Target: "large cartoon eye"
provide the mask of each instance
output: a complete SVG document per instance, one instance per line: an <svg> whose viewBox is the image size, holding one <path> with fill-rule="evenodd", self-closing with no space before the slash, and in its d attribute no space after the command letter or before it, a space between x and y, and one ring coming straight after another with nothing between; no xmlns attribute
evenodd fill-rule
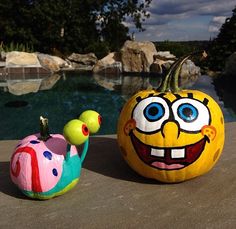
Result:
<svg viewBox="0 0 236 229"><path fill-rule="evenodd" d="M137 104L133 111L133 116L131 116L135 119L136 123L136 128L140 130L142 132L155 132L159 130L160 130L162 123L169 118L169 109L168 105L165 100L159 97L148 97Z"/></svg>
<svg viewBox="0 0 236 229"><path fill-rule="evenodd" d="M164 113L164 108L162 104L155 102L154 102L150 104L144 109L144 113L143 111L145 117L148 121L153 122L158 120L163 117Z"/></svg>
<svg viewBox="0 0 236 229"><path fill-rule="evenodd" d="M191 104L181 104L178 108L177 110L178 114L178 115L183 121L188 122L192 122L197 119L198 115L198 110Z"/></svg>
<svg viewBox="0 0 236 229"><path fill-rule="evenodd" d="M179 124L181 129L187 131L194 131L192 132L200 131L203 126L205 125L209 125L210 121L210 116L208 108L202 103L200 101L193 99L185 98L175 101L172 106L173 114L175 119Z"/></svg>

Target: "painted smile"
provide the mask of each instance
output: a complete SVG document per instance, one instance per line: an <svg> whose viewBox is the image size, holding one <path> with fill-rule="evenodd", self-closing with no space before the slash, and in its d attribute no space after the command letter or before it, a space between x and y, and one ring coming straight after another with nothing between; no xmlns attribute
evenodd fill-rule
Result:
<svg viewBox="0 0 236 229"><path fill-rule="evenodd" d="M191 164L199 158L204 149L207 140L208 141L209 141L208 137L204 136L201 140L193 144L181 147L175 148L163 148L150 146L143 143L131 132L130 135L132 143L136 151L136 152L142 161L151 166L162 170L174 170L181 169Z"/></svg>

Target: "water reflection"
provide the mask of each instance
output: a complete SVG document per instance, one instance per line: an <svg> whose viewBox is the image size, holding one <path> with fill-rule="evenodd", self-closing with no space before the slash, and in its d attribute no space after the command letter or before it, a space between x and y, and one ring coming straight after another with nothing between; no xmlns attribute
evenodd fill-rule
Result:
<svg viewBox="0 0 236 229"><path fill-rule="evenodd" d="M93 75L93 77L96 83L101 86L107 89L112 91L116 91L120 94L125 98L127 99L128 98L140 90L149 89L155 88L159 86L161 82L161 77L156 77L152 79L151 77L134 76L126 75L101 75L95 74L97 75Z"/></svg>
<svg viewBox="0 0 236 229"><path fill-rule="evenodd" d="M101 86L109 90L116 91L120 93L125 100L129 98L134 94L141 90L148 89L155 89L159 87L163 78L160 76L145 77L141 76L119 75L94 75L95 81ZM215 84L218 88L215 88L212 78L206 75L203 75L199 77L195 75L189 78L180 78L180 87L191 89L196 89L204 92L214 98L214 100L218 103L222 110L224 114L225 120L227 122L236 121L236 104L234 99L234 94L227 91L228 90L223 90L218 87L221 85Z"/></svg>
<svg viewBox="0 0 236 229"><path fill-rule="evenodd" d="M59 74L54 74L49 76L35 77L34 75L25 77L24 75L15 77L9 76L5 76L5 78L1 80L0 85L3 89L4 92L9 92L14 95L18 96L30 93L35 93L41 90L50 90L57 82L61 77Z"/></svg>
<svg viewBox="0 0 236 229"><path fill-rule="evenodd" d="M163 76L159 75L146 76L128 75L101 75L95 74L97 75L93 75L93 77L97 84L109 90L114 91L112 90L117 91L122 95L127 98L128 98L134 94L141 90L150 89L155 89L159 87L162 81ZM180 87L190 87L194 85L198 79L198 75L197 77L196 75L189 78L181 78L180 81Z"/></svg>
<svg viewBox="0 0 236 229"><path fill-rule="evenodd" d="M61 75L54 75L39 77L23 77L19 79L19 76L15 78L0 79L1 89L5 88L5 91L0 89L0 118L1 122L0 139L18 139L33 133L38 132L38 119L41 114L49 119L51 131L55 133L61 133L64 125L69 120L75 118L83 111L89 109L97 110L102 116L104 121L99 134L112 134L116 133L117 122L121 108L128 98L140 90L147 89L158 88L162 78L157 76L151 76L147 77L134 75L99 75L83 74L76 72L67 72ZM207 76L201 76L200 78L194 77L190 79L181 79L181 86L187 88L200 90L205 92L213 97L218 102L222 109L225 117L225 121L236 121L236 115L229 103L225 107L226 102L221 100L216 92L211 78ZM35 84L32 90L22 84L29 83L37 83L37 88ZM233 95L231 100L235 104ZM38 93L29 93L36 91Z"/></svg>

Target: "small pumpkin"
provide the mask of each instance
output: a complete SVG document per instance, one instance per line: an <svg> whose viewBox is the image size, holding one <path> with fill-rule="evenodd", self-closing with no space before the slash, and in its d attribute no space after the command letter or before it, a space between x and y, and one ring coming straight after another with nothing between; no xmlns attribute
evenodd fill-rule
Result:
<svg viewBox="0 0 236 229"><path fill-rule="evenodd" d="M155 90L148 90L140 91L129 99L122 109L118 122L117 134L118 138L118 142L124 159L136 172L145 177L154 179L168 183L181 182L204 174L210 170L215 164L219 158L222 152L224 143L224 120L222 112L218 104L207 94L197 90L181 90L178 86L178 80L182 64L193 54L180 58L172 65L169 71L166 75L159 89Z"/></svg>
<svg viewBox="0 0 236 229"><path fill-rule="evenodd" d="M89 111L89 115L86 115L87 111L83 113L84 117L83 121L77 119L69 121L64 128L64 136L60 134L49 134L48 125L48 120L40 116L40 133L28 136L19 142L11 158L10 165L10 171L11 179L26 196L37 199L49 199L63 194L70 190L79 182L82 164L88 151L89 139L89 129L86 124L91 122L93 123L92 127L98 131L101 123L101 116L95 111ZM78 153L76 146L71 144L79 145L85 143L80 157ZM74 136L77 138L77 142L70 142L70 138L74 140Z"/></svg>

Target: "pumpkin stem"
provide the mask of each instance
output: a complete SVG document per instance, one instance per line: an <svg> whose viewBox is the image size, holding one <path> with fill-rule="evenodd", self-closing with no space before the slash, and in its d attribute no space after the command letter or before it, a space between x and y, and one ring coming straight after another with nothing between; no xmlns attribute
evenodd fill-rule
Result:
<svg viewBox="0 0 236 229"><path fill-rule="evenodd" d="M179 83L180 73L182 66L187 59L192 56L197 54L202 53L202 58L206 58L207 57L207 53L204 51L198 51L184 56L179 58L179 59L172 64L170 69L165 77L163 82L158 90L162 92L166 92L169 91L174 92L174 93L179 91Z"/></svg>
<svg viewBox="0 0 236 229"><path fill-rule="evenodd" d="M38 138L39 140L46 141L51 137L49 133L48 123L48 119L41 116L40 117L40 136Z"/></svg>
<svg viewBox="0 0 236 229"><path fill-rule="evenodd" d="M158 91L163 92L171 91L170 90L170 85L171 75L173 71L177 64L177 61L175 61L171 66L167 74L161 84L159 88L158 87Z"/></svg>

